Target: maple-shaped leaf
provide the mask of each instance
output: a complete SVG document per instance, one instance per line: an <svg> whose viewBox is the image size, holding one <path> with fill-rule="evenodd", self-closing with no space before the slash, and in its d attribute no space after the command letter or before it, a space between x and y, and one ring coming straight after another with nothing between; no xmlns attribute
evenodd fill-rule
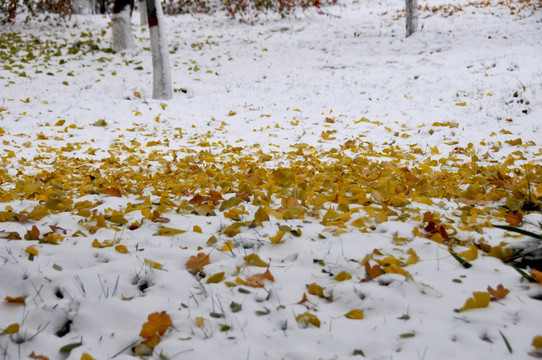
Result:
<svg viewBox="0 0 542 360"><path fill-rule="evenodd" d="M268 280L272 282L274 282L274 278L268 268L267 271L263 273L253 275L248 277L246 281L246 285L256 288L260 288L264 286L264 280Z"/></svg>
<svg viewBox="0 0 542 360"><path fill-rule="evenodd" d="M200 273L204 276L204 266L210 264L210 260L209 255L201 252L194 256L191 256L189 260L186 262L186 266L189 271L194 274Z"/></svg>
<svg viewBox="0 0 542 360"><path fill-rule="evenodd" d="M19 304L24 305L25 303L25 297L20 296L18 297L13 298L9 296L7 296L3 299L7 302L11 304Z"/></svg>
<svg viewBox="0 0 542 360"><path fill-rule="evenodd" d="M139 335L144 339L149 340L158 335L162 336L169 328L173 326L170 316L164 312L156 312L149 315L147 321L143 325Z"/></svg>
<svg viewBox="0 0 542 360"><path fill-rule="evenodd" d="M517 211L509 211L505 216L505 220L510 226L514 227L519 226L522 222L522 214L519 210Z"/></svg>
<svg viewBox="0 0 542 360"><path fill-rule="evenodd" d="M531 269L531 275L536 281L538 283L542 284L542 271L540 271L536 269L532 268L534 269Z"/></svg>
<svg viewBox="0 0 542 360"><path fill-rule="evenodd" d="M510 291L508 289L504 288L502 284L499 284L496 290L489 286L488 287L488 291L491 295L494 300L497 300L505 298Z"/></svg>
<svg viewBox="0 0 542 360"><path fill-rule="evenodd" d="M459 312L477 308L484 308L489 306L490 301L491 297L489 292L473 292L473 297L467 299L463 307L459 308Z"/></svg>

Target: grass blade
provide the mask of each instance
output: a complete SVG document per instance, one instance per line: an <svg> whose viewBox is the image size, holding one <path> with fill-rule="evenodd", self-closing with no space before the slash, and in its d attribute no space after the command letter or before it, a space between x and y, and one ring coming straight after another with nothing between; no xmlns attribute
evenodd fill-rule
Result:
<svg viewBox="0 0 542 360"><path fill-rule="evenodd" d="M510 344L504 334L499 330L498 330L505 343L508 350L511 355L513 352L512 348Z"/></svg>
<svg viewBox="0 0 542 360"><path fill-rule="evenodd" d="M472 265L467 261L463 259L451 251L448 252L462 265L462 266L467 269L473 266Z"/></svg>
<svg viewBox="0 0 542 360"><path fill-rule="evenodd" d="M529 275L522 270L517 267L512 265L513 268L518 272L527 280L532 283L534 283L537 281L533 277Z"/></svg>
<svg viewBox="0 0 542 360"><path fill-rule="evenodd" d="M506 225L493 225L493 227L499 228L505 230L518 233L520 234L529 236L537 239L542 240L542 234L538 234L519 228Z"/></svg>

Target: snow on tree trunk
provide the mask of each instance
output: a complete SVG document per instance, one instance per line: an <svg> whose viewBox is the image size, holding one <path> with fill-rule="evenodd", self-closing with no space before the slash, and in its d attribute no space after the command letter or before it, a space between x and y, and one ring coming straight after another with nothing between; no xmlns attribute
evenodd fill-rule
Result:
<svg viewBox="0 0 542 360"><path fill-rule="evenodd" d="M406 38L412 34L417 31L418 25L418 0L406 0L405 8L406 16Z"/></svg>
<svg viewBox="0 0 542 360"><path fill-rule="evenodd" d="M146 0L139 0L139 4L140 20L140 25L143 26L147 25L147 15L146 4Z"/></svg>
<svg viewBox="0 0 542 360"><path fill-rule="evenodd" d="M173 98L169 61L169 54L163 19L163 12L161 6L160 0L146 0L146 4L150 34L153 70L153 98L166 100Z"/></svg>
<svg viewBox="0 0 542 360"><path fill-rule="evenodd" d="M135 46L133 36L131 30L131 24L132 2L129 0L115 0L113 11L112 22L113 44L113 49L116 51L121 51Z"/></svg>

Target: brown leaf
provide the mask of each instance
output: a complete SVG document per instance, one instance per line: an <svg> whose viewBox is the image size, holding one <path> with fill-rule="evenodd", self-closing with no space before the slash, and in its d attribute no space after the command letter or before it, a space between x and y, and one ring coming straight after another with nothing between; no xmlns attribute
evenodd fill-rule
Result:
<svg viewBox="0 0 542 360"><path fill-rule="evenodd" d="M49 360L49 358L43 355L39 355L35 354L35 353L33 350L31 354L29 354L29 358L39 360Z"/></svg>
<svg viewBox="0 0 542 360"><path fill-rule="evenodd" d="M38 228L34 225L33 225L32 229L27 231L27 232L24 237L27 240L39 240L39 235L40 233Z"/></svg>
<svg viewBox="0 0 542 360"><path fill-rule="evenodd" d="M186 262L186 266L189 271L194 274L198 273L198 272L204 275L204 271L203 270L204 266L210 264L210 260L208 255L200 252L195 256L191 256L189 260Z"/></svg>
<svg viewBox="0 0 542 360"><path fill-rule="evenodd" d="M3 299L7 302L11 304L20 304L25 305L25 297L20 296L18 297L13 298L9 296L7 296Z"/></svg>
<svg viewBox="0 0 542 360"><path fill-rule="evenodd" d="M381 266L378 264L372 266L368 263L366 263L365 266L366 274L369 280L373 279L383 274L383 272Z"/></svg>
<svg viewBox="0 0 542 360"><path fill-rule="evenodd" d="M122 193L118 189L114 188L106 188L103 193L106 195L116 197L122 197Z"/></svg>
<svg viewBox="0 0 542 360"><path fill-rule="evenodd" d="M502 284L499 284L496 290L488 286L488 291L491 295L494 300L497 300L505 298L509 292L509 290L505 288L504 288Z"/></svg>
<svg viewBox="0 0 542 360"><path fill-rule="evenodd" d="M510 226L515 227L521 224L522 222L522 213L519 211L509 211L505 216L505 220Z"/></svg>
<svg viewBox="0 0 542 360"><path fill-rule="evenodd" d="M246 282L248 286L256 288L259 288L264 286L264 280L266 279L272 281L270 282L274 282L274 278L272 274L270 272L268 268L267 271L263 273L250 276L247 278Z"/></svg>

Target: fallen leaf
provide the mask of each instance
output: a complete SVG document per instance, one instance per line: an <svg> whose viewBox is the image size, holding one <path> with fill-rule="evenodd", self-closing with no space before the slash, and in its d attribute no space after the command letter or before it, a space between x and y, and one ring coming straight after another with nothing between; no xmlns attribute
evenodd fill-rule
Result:
<svg viewBox="0 0 542 360"><path fill-rule="evenodd" d="M103 193L106 195L114 197L122 197L122 194L120 190L115 188L106 188Z"/></svg>
<svg viewBox="0 0 542 360"><path fill-rule="evenodd" d="M339 272L334 278L335 281L339 281L339 282L351 279L352 277L353 276L349 273L344 271Z"/></svg>
<svg viewBox="0 0 542 360"><path fill-rule="evenodd" d="M532 268L534 269L531 269L531 275L536 281L538 283L542 284L542 271L540 271L536 269Z"/></svg>
<svg viewBox="0 0 542 360"><path fill-rule="evenodd" d="M20 326L18 323L14 323L7 326L0 334L1 335L5 335L14 334L18 332L20 328Z"/></svg>
<svg viewBox="0 0 542 360"><path fill-rule="evenodd" d="M191 256L189 260L186 262L186 266L189 271L194 274L200 273L204 276L204 266L210 264L210 260L208 255L203 253L199 253L195 256Z"/></svg>
<svg viewBox="0 0 542 360"><path fill-rule="evenodd" d="M39 360L49 360L49 358L43 355L39 355L35 354L35 353L33 350L31 354L29 354L29 358Z"/></svg>
<svg viewBox="0 0 542 360"><path fill-rule="evenodd" d="M542 335L538 335L534 337L531 344L532 346L538 349L542 349Z"/></svg>
<svg viewBox="0 0 542 360"><path fill-rule="evenodd" d="M87 353L83 353L81 356L81 359L79 360L95 360L91 355Z"/></svg>
<svg viewBox="0 0 542 360"><path fill-rule="evenodd" d="M268 268L267 271L263 273L257 274L247 277L246 284L248 286L256 288L260 288L264 286L264 280L269 280L274 283L274 278Z"/></svg>
<svg viewBox="0 0 542 360"><path fill-rule="evenodd" d="M459 309L460 312L477 308L484 308L489 306L489 304L491 297L489 292L473 292L473 297L470 298L466 300L464 306Z"/></svg>
<svg viewBox="0 0 542 360"><path fill-rule="evenodd" d="M20 296L18 297L13 298L9 296L7 296L3 299L7 302L11 304L18 304L25 305L25 297Z"/></svg>
<svg viewBox="0 0 542 360"><path fill-rule="evenodd" d="M309 294L321 297L325 297L324 295L324 291L322 287L315 283L311 283L313 284L306 285Z"/></svg>
<svg viewBox="0 0 542 360"><path fill-rule="evenodd" d="M511 211L507 212L505 216L505 220L510 226L515 227L521 224L522 222L522 214L519 210L517 211Z"/></svg>
<svg viewBox="0 0 542 360"><path fill-rule="evenodd" d="M345 314L346 319L347 318L356 320L360 320L364 318L364 314L362 310L360 309L355 309Z"/></svg>
<svg viewBox="0 0 542 360"><path fill-rule="evenodd" d="M163 266L163 264L156 262L150 259L145 258L144 261L144 263L150 266L151 268L156 269L161 269Z"/></svg>
<svg viewBox="0 0 542 360"><path fill-rule="evenodd" d="M366 274L369 280L374 279L379 276L383 274L383 272L381 266L378 264L371 266L368 262L367 264L366 262L365 267Z"/></svg>
<svg viewBox="0 0 542 360"><path fill-rule="evenodd" d="M510 291L508 289L504 288L502 284L499 284L496 290L488 286L488 291L491 295L494 300L497 300L505 298Z"/></svg>
<svg viewBox="0 0 542 360"><path fill-rule="evenodd" d="M207 284L215 283L219 283L223 281L225 274L225 272L218 272L220 273L216 273L210 276L206 281Z"/></svg>
<svg viewBox="0 0 542 360"><path fill-rule="evenodd" d="M298 323L302 328L306 328L312 325L319 328L321 324L321 323L317 316L312 314L308 312L306 312L296 316L296 320Z"/></svg>
<svg viewBox="0 0 542 360"><path fill-rule="evenodd" d="M143 338L148 340L152 338L157 335L162 336L169 328L173 326L170 316L164 312L156 312L149 315L147 321L143 325L139 335Z"/></svg>
<svg viewBox="0 0 542 360"><path fill-rule="evenodd" d="M248 266L267 267L268 267L268 263L264 262L257 254L251 254L249 255L248 255L243 258Z"/></svg>
<svg viewBox="0 0 542 360"><path fill-rule="evenodd" d="M164 236L173 236L178 234L182 234L186 232L185 230L178 229L167 227L161 227L155 235Z"/></svg>

